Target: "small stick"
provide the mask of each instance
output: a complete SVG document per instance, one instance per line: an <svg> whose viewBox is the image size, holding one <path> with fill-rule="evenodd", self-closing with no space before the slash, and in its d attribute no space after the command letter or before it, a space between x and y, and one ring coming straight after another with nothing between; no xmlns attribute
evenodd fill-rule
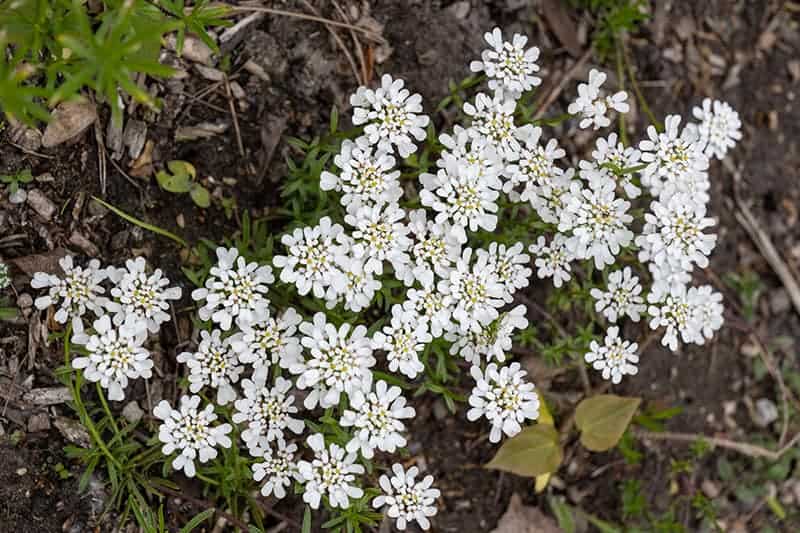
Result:
<svg viewBox="0 0 800 533"><path fill-rule="evenodd" d="M282 10L257 6L229 6L233 12L258 12L307 20L338 27L341 27L359 32L380 43L385 43L386 41L382 36L366 28L351 24L339 22L316 15L310 15L303 13Z"/></svg>
<svg viewBox="0 0 800 533"><path fill-rule="evenodd" d="M224 84L227 98L236 136L237 146L241 156L245 158L245 153L239 125L238 118L233 99L227 74L225 74L224 80Z"/></svg>
<svg viewBox="0 0 800 533"><path fill-rule="evenodd" d="M558 97L564 89L567 83L575 76L576 72L584 66L591 56L592 50L590 48L583 54L561 78L553 90L549 92L539 107L534 116L534 119L541 118L550 106Z"/></svg>
<svg viewBox="0 0 800 533"><path fill-rule="evenodd" d="M794 447L800 440L800 433L796 434L791 440L777 450L771 450L764 447L746 443L734 441L725 438L713 437L697 434L666 432L652 432L635 429L634 431L637 437L644 439L683 442L695 442L699 440L703 440L714 446L732 450L750 457L760 457L775 461L781 458L786 452Z"/></svg>
<svg viewBox="0 0 800 533"><path fill-rule="evenodd" d="M331 26L330 22L326 22L325 26L336 42L337 44L344 54L350 66L356 80L356 83L360 85L361 81L358 68L352 55L344 42L335 30ZM318 16L318 13L315 8L306 0L302 0L307 9Z"/></svg>
<svg viewBox="0 0 800 533"><path fill-rule="evenodd" d="M357 34L354 29L350 29L351 38L353 39L361 68L361 76L362 74L361 83L363 85L367 85L370 81L366 62L362 47ZM344 21L349 22L348 16L336 0L331 0L334 6Z"/></svg>

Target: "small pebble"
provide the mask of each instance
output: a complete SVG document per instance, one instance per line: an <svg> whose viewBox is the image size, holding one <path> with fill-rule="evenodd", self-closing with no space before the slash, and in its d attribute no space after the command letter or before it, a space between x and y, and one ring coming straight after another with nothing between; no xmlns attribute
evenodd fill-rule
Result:
<svg viewBox="0 0 800 533"><path fill-rule="evenodd" d="M57 210L57 206L40 190L35 188L28 191L27 198L27 203L40 217L46 221L51 221Z"/></svg>

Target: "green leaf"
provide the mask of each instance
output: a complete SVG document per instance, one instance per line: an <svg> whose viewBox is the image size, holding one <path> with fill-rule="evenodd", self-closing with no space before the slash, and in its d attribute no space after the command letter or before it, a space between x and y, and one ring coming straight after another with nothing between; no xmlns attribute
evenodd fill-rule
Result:
<svg viewBox="0 0 800 533"><path fill-rule="evenodd" d="M190 192L190 196L194 202L198 207L204 208L208 208L210 205L210 195L207 189L201 185L194 183L191 187Z"/></svg>
<svg viewBox="0 0 800 533"><path fill-rule="evenodd" d="M576 425L581 432L581 443L589 450L599 452L606 451L614 447L621 438L641 402L641 398L623 397L612 395L599 395L584 400L576 407L575 418Z"/></svg>
<svg viewBox="0 0 800 533"><path fill-rule="evenodd" d="M180 533L189 533L193 531L198 526L209 518L214 514L215 510L214 508L210 508L200 513L192 518L184 527L180 529Z"/></svg>
<svg viewBox="0 0 800 533"><path fill-rule="evenodd" d="M185 161L177 160L167 162L169 172L163 171L159 171L156 176L157 181L160 187L170 192L177 193L181 193L190 192L193 181L196 175L196 171L193 165Z"/></svg>
<svg viewBox="0 0 800 533"><path fill-rule="evenodd" d="M558 433L552 426L542 425L534 425L526 428L520 433L503 444L495 456L485 467L488 468L506 471L522 476L533 477L556 471L561 463L563 456L560 446Z"/></svg>
<svg viewBox="0 0 800 533"><path fill-rule="evenodd" d="M301 531L303 533L310 533L312 524L311 515L311 510L309 506L305 507Z"/></svg>

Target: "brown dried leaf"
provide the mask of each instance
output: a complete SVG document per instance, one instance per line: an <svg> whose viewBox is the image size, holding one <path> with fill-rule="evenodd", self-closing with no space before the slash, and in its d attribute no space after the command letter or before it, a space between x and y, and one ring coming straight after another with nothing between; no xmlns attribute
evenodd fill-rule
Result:
<svg viewBox="0 0 800 533"><path fill-rule="evenodd" d="M553 519L543 513L536 507L524 505L519 495L515 493L512 496L508 507L506 511L500 519L497 526L491 533L563 533L563 530L559 528Z"/></svg>

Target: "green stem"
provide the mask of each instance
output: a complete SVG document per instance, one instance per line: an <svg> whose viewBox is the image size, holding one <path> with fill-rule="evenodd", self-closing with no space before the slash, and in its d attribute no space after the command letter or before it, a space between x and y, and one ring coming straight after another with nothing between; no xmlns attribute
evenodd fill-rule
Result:
<svg viewBox="0 0 800 533"><path fill-rule="evenodd" d="M615 34L616 61L618 82L620 91L625 91L625 78L623 58L622 47L624 46L620 37ZM620 141L624 146L628 146L629 142L626 128L625 115L619 112L619 133Z"/></svg>
<svg viewBox="0 0 800 533"><path fill-rule="evenodd" d="M107 403L102 387L100 382L96 382L96 386L98 395L100 399L103 409L110 422L115 434L119 435L119 429Z"/></svg>
<svg viewBox="0 0 800 533"><path fill-rule="evenodd" d="M98 447L113 465L120 470L122 469L121 465L109 450L102 439L97 429L94 425L82 401L79 388L70 377L69 380L69 387L71 391L73 399L81 421L86 427ZM71 368L70 345L70 339L72 331L72 326L68 323L64 338L64 351L65 363L68 368Z"/></svg>
<svg viewBox="0 0 800 533"><path fill-rule="evenodd" d="M623 46L622 51L623 61L627 70L630 81L640 106L658 132L664 132L664 125L659 121L657 119L649 106L640 89L632 68L627 51Z"/></svg>
<svg viewBox="0 0 800 533"><path fill-rule="evenodd" d="M174 241L184 247L188 247L187 241L170 232L159 227L142 221L128 214L116 207L106 202L95 196L92 196L92 199L108 209L120 217L129 222L142 228L168 238Z"/></svg>
<svg viewBox="0 0 800 533"><path fill-rule="evenodd" d="M208 477L204 475L199 472L196 472L196 477L201 480L212 485L217 486L219 485L219 482Z"/></svg>

